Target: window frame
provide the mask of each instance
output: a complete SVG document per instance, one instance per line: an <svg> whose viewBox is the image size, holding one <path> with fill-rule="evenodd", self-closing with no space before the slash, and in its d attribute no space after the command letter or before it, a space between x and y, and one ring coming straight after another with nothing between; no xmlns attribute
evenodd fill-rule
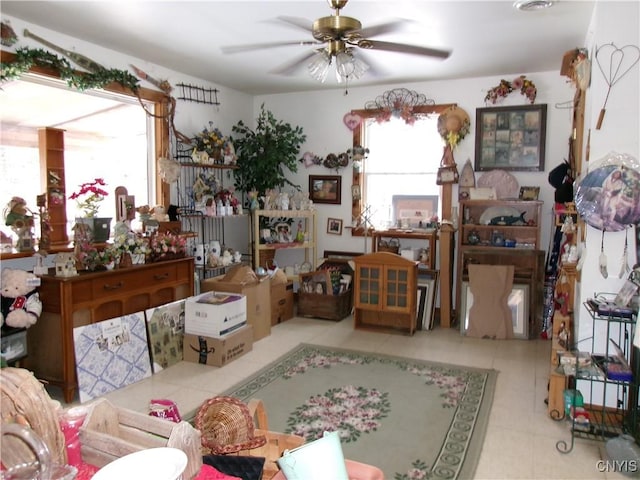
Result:
<svg viewBox="0 0 640 480"><path fill-rule="evenodd" d="M154 133L154 159L159 158L171 149L168 114L171 108L171 98L163 92L142 87L135 92L115 82L104 86L102 90L135 98L149 102L154 105L153 127ZM156 168L155 174L156 190L156 204L170 205L170 185L163 182ZM61 81L60 75L52 69L35 65L30 68L28 72ZM0 49L0 62L5 63L13 63L16 59L16 54ZM66 197L64 200L66 208Z"/></svg>
<svg viewBox="0 0 640 480"><path fill-rule="evenodd" d="M374 118L383 113L383 109L357 109L350 112L351 115L358 115L362 120L353 131L352 146L364 146L364 142L366 130L366 120ZM366 159L362 159L362 166L359 170L353 169L352 186L358 186L361 193L359 198L352 198L352 218L359 218L362 213L362 208L366 203L366 192L364 188L364 174ZM441 186L440 195L442 206L442 218L449 218L451 213L452 201L452 189L451 184L445 184ZM453 106L458 106L454 103L452 104L420 105L413 107L413 113L418 115L439 114ZM351 228L351 236L364 236L369 234L369 232L365 232L363 227Z"/></svg>

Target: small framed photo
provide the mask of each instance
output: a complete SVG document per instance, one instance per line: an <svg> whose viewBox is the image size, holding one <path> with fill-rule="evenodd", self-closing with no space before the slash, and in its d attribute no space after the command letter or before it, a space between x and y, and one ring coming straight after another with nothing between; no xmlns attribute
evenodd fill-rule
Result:
<svg viewBox="0 0 640 480"><path fill-rule="evenodd" d="M357 201L361 199L361 188L359 184L355 184L351 186L352 200Z"/></svg>
<svg viewBox="0 0 640 480"><path fill-rule="evenodd" d="M311 200L315 203L336 204L341 204L341 175L309 175L309 191Z"/></svg>
<svg viewBox="0 0 640 480"><path fill-rule="evenodd" d="M343 222L343 220L341 219L332 218L328 218L327 223L327 233L331 234L340 235L342 234Z"/></svg>
<svg viewBox="0 0 640 480"><path fill-rule="evenodd" d="M522 200L538 200L540 188L539 186L520 186L519 199Z"/></svg>

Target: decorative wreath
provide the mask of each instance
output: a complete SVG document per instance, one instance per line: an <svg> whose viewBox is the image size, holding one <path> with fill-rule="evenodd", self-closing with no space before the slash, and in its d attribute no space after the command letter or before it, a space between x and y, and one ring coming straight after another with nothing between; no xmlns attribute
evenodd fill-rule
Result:
<svg viewBox="0 0 640 480"><path fill-rule="evenodd" d="M530 80L526 79L526 75L521 75L515 78L512 82L502 79L499 85L490 89L485 97L485 102L490 102L494 104L502 97L506 97L514 91L519 90L522 95L526 96L532 105L535 101L537 93L537 89L534 83Z"/></svg>

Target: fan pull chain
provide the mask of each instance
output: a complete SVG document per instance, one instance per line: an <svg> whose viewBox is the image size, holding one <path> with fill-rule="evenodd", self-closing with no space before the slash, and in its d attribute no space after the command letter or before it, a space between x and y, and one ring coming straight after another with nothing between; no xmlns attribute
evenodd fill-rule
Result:
<svg viewBox="0 0 640 480"><path fill-rule="evenodd" d="M622 258L622 262L620 271L618 277L621 279L625 277L630 271L630 268L628 264L628 228L625 233L625 241L623 253Z"/></svg>
<svg viewBox="0 0 640 480"><path fill-rule="evenodd" d="M605 253L604 252L604 229L602 230L601 249L601 253L599 259L599 266L600 272L604 279L608 278L607 263L607 258Z"/></svg>

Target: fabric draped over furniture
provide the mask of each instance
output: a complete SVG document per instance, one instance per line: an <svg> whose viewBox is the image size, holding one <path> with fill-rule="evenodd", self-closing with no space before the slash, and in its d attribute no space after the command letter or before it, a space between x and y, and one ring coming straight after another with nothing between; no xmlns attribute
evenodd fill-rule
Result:
<svg viewBox="0 0 640 480"><path fill-rule="evenodd" d="M508 299L513 287L514 265L490 265L470 264L468 268L469 274L469 287L473 297L473 304L469 311L468 327L466 335L472 337L498 339L514 339L511 309L508 304Z"/></svg>

